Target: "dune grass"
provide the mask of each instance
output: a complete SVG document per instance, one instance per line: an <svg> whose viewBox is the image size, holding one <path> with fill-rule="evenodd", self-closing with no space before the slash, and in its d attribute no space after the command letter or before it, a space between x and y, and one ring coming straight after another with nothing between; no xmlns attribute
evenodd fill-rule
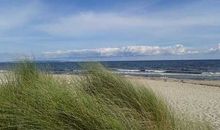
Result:
<svg viewBox="0 0 220 130"><path fill-rule="evenodd" d="M64 129L87 130L108 130L112 129L117 130L191 130L204 130L211 129L209 126L195 121L195 123L181 120L175 117L171 110L167 106L167 105L150 90L144 87L133 84L119 75L113 74L100 65L94 64L89 64L89 66L85 67L86 71L82 76L66 80L54 78L53 76L38 70L34 63L29 62L25 62L20 64L16 70L12 73L7 75L0 87L0 129L18 129L22 130L29 129L37 129L60 130Z"/></svg>

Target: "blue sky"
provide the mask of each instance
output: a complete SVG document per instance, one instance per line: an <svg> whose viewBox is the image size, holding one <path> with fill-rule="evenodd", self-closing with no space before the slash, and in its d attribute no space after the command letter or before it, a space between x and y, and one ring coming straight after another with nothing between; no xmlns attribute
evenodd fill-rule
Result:
<svg viewBox="0 0 220 130"><path fill-rule="evenodd" d="M220 57L220 0L140 0L50 0L0 0L0 61L6 61L19 59L25 57L34 57L40 60L132 60L181 59L197 59L206 58L211 59Z"/></svg>

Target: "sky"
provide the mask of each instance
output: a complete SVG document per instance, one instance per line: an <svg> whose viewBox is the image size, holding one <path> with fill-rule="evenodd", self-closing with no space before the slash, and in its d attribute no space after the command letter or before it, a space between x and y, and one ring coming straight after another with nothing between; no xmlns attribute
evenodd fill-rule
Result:
<svg viewBox="0 0 220 130"><path fill-rule="evenodd" d="M220 59L220 0L0 0L0 61L9 61L18 60L24 58L32 58L38 60L56 60L67 61L90 60L157 60L190 59Z"/></svg>

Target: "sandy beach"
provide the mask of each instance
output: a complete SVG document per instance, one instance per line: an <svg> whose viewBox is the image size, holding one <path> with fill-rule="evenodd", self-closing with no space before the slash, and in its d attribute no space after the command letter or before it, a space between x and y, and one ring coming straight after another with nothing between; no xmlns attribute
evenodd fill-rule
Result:
<svg viewBox="0 0 220 130"><path fill-rule="evenodd" d="M210 123L216 130L220 130L220 89L219 84L220 86L220 81L205 81L187 80L161 79L156 79L140 77L134 77L128 76L129 78L130 79L138 83L144 84L144 86L152 88L152 90L164 99L170 106L175 112L187 115L190 119L194 119L195 118L201 121L206 121ZM179 115L180 117L183 115Z"/></svg>

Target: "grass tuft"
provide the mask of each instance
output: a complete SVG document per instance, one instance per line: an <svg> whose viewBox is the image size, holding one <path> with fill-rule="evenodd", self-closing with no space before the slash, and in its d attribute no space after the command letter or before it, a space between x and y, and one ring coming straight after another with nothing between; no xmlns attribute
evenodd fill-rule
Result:
<svg viewBox="0 0 220 130"><path fill-rule="evenodd" d="M104 130L108 129L123 130L173 130L210 129L208 125L201 125L201 123L193 123L177 119L168 108L166 104L150 90L144 87L132 84L131 82L118 75L114 74L107 70L99 64L90 64L85 67L86 71L83 75L77 78L66 80L54 78L53 76L39 71L34 63L26 61L21 63L15 71L4 79L4 82L0 84L0 129L19 129L23 130L28 129L44 129L59 130L64 129L87 130Z"/></svg>

